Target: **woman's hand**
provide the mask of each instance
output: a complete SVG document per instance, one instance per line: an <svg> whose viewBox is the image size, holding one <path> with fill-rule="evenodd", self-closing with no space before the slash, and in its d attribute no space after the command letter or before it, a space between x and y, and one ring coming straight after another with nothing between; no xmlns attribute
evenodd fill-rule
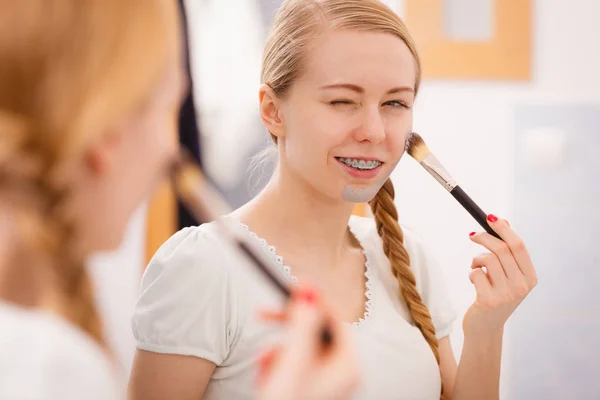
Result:
<svg viewBox="0 0 600 400"><path fill-rule="evenodd" d="M348 328L329 314L320 303L315 292L308 289L303 289L294 294L286 313L264 313L262 318L286 323L288 330L281 345L265 353L260 359L258 400L299 400L303 399L320 400L347 399L355 390L359 381L358 365ZM330 345L325 349L319 337L325 323L330 327L333 339Z"/></svg>
<svg viewBox="0 0 600 400"><path fill-rule="evenodd" d="M525 244L505 220L499 219L493 215L489 215L487 219L489 226L504 240L500 240L485 232L471 234L471 240L487 248L490 252L481 255L473 259L472 270L469 277L475 287L477 295L475 302L468 310L463 321L463 328L466 336L471 333L478 334L488 332L496 333L502 331L505 323L516 308L537 284L537 276Z"/></svg>

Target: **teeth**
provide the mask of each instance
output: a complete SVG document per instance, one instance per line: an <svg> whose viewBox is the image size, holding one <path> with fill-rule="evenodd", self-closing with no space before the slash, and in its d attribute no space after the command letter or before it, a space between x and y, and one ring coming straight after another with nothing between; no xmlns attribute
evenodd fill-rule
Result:
<svg viewBox="0 0 600 400"><path fill-rule="evenodd" d="M357 169L364 170L374 169L375 168L382 164L381 163L380 161L370 160L369 161L361 160L346 158L340 158L342 157L338 158L338 159L347 165Z"/></svg>

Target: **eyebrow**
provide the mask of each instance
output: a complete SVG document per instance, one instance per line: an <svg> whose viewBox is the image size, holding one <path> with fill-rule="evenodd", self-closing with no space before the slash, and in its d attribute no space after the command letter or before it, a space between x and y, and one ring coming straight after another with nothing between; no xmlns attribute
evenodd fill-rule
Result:
<svg viewBox="0 0 600 400"><path fill-rule="evenodd" d="M340 89L338 88L348 89L354 91L358 93L364 93L364 89L358 85L347 83L336 83L338 84L333 84L322 86L321 89ZM388 90L386 94L392 94L402 92L414 92L413 88L409 86L398 86L400 87L395 87L389 90Z"/></svg>

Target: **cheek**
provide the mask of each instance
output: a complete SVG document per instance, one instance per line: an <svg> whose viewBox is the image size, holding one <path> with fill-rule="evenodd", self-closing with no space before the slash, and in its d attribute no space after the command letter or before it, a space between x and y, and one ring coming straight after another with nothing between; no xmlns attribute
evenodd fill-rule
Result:
<svg viewBox="0 0 600 400"><path fill-rule="evenodd" d="M143 145L150 163L157 165L158 168L171 158L177 153L179 145L178 130L178 124L177 113L173 111L160 110L156 110L146 122L144 131L140 133L145 137L141 141Z"/></svg>
<svg viewBox="0 0 600 400"><path fill-rule="evenodd" d="M399 158L404 153L406 141L409 135L412 131L412 113L402 118L391 119L388 123L386 130L386 139L389 151Z"/></svg>
<svg viewBox="0 0 600 400"><path fill-rule="evenodd" d="M347 142L348 138L351 134L353 128L352 119L340 113L333 112L323 105L319 104L311 108L307 107L297 107L304 111L295 116L289 130L289 142L294 145L289 147L291 151L298 147L302 147L304 152L308 152L307 156L312 158L325 156L332 150Z"/></svg>
<svg viewBox="0 0 600 400"><path fill-rule="evenodd" d="M156 111L155 113L151 113L142 122L135 131L131 133L129 149L129 163L131 170L135 172L133 185L140 186L145 191L154 186L158 180L162 178L166 166L178 149L178 134L176 128L176 121L170 116L163 112Z"/></svg>

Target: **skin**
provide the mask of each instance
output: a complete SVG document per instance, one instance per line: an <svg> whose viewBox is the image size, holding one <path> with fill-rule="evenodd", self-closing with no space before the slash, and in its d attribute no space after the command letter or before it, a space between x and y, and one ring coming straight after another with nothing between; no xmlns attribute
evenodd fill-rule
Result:
<svg viewBox="0 0 600 400"><path fill-rule="evenodd" d="M71 207L77 216L82 250L85 254L113 249L122 241L126 226L133 212L147 199L166 176L169 167L179 152L176 127L179 109L186 86L184 71L180 51L173 51L164 72L149 98L142 109L111 126L99 140L87 150L76 173L74 185L77 189Z"/></svg>
<svg viewBox="0 0 600 400"><path fill-rule="evenodd" d="M76 232L74 248L85 259L97 252L113 250L121 243L128 222L132 214L152 193L165 176L167 168L178 153L176 126L178 112L186 86L181 49L173 45L160 76L140 107L130 114L103 127L91 143L73 163L72 167L66 174L71 193L66 206L74 223ZM14 298L20 302L39 306L49 310L57 309L58 297L51 279L43 272L45 268L37 268L38 272L27 277L27 286L18 291L24 293L31 292L31 288L35 288L35 295L23 300ZM5 272L11 270L10 263L0 263L0 287ZM18 257L19 244L15 244L14 253L0 259L4 261ZM11 230L10 224L1 223L2 229Z"/></svg>
<svg viewBox="0 0 600 400"><path fill-rule="evenodd" d="M388 34L347 31L332 31L317 42L307 56L305 72L294 84L285 99L277 98L267 85L261 89L261 115L268 130L278 138L279 166L267 188L251 202L239 210L239 215L258 235L267 239L294 269L294 275L302 282L309 282L317 287L336 315L346 322L357 321L364 313L364 257L361 249L348 232L347 226L354 204L347 202L341 195L347 187L367 189L380 186L389 175L404 153L404 145L412 126L412 111L416 71L413 57L409 49L400 39ZM378 175L370 179L358 179L349 175L335 157L376 159L383 162ZM290 225L300 229L289 230ZM265 214L272 216L267 221Z"/></svg>
<svg viewBox="0 0 600 400"><path fill-rule="evenodd" d="M265 127L277 137L279 156L278 167L268 185L256 198L233 213L261 237L266 238L294 269L293 273L301 282L310 284L320 295L333 317L346 322L356 322L365 312L364 256L361 249L348 231L347 224L354 205L342 196L346 187L365 189L381 184L404 154L404 143L412 127L413 89L416 75L414 59L406 45L397 37L387 34L339 30L322 35L307 54L304 72L293 85L285 98L278 98L266 84L260 88L260 112ZM479 297L464 319L465 337L464 350L458 368L448 338L440 340L441 372L447 398L498 398L498 387L501 341L504 322L535 284L533 266L523 252L524 247L516 234L501 220L491 224L510 245L506 246L492 241L486 232L472 237L491 252L484 261L488 272L481 270L482 262L475 263L472 278ZM197 400L204 392L216 365L206 360L183 356L168 356L137 351L132 380L136 399L180 398ZM384 163L377 176L367 180L352 178L334 157L378 159ZM488 279L499 271L510 271L504 284L492 285ZM514 269L528 272L528 281Z"/></svg>

